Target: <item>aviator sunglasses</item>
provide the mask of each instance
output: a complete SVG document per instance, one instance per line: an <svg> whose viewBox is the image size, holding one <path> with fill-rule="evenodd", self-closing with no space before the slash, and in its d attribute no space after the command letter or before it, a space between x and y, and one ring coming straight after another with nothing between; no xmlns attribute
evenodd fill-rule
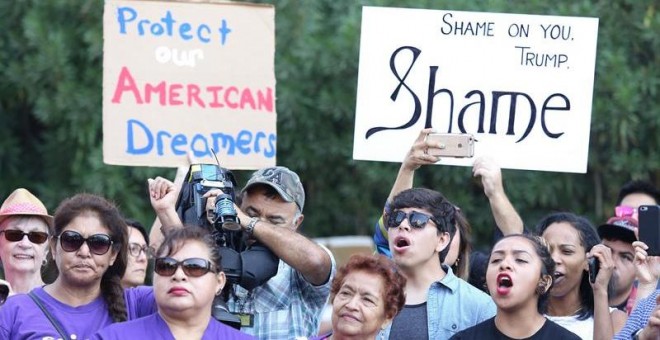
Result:
<svg viewBox="0 0 660 340"><path fill-rule="evenodd" d="M216 273L217 272L209 261L201 258L190 258L178 261L170 257L160 257L155 260L154 271L161 276L173 276L180 265L184 273L190 277L200 277L210 272Z"/></svg>
<svg viewBox="0 0 660 340"><path fill-rule="evenodd" d="M110 236L106 234L94 234L85 239L80 233L69 230L55 237L59 238L62 249L67 252L73 252L79 250L84 243L86 243L91 253L98 255L103 255L107 253L112 245L113 242Z"/></svg>
<svg viewBox="0 0 660 340"><path fill-rule="evenodd" d="M42 244L48 240L48 234L44 232L33 231L26 233L21 230L16 230L10 229L8 230L1 230L0 233L4 233L5 239L10 242L18 242L22 240L26 234L30 242L37 244Z"/></svg>
<svg viewBox="0 0 660 340"><path fill-rule="evenodd" d="M393 212L388 216L387 223L387 228L396 228L407 218L410 226L416 229L420 229L424 228L426 224L430 220L434 222L437 227L441 225L431 216L420 212L414 211L407 214L403 211L399 210Z"/></svg>

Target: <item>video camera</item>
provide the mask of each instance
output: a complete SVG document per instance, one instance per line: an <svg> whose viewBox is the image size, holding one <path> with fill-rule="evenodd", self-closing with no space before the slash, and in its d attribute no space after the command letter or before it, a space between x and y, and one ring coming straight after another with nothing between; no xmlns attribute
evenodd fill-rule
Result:
<svg viewBox="0 0 660 340"><path fill-rule="evenodd" d="M221 264L229 283L239 285L248 290L252 289L263 284L277 273L279 260L271 251L259 242L249 244L240 226L240 221L234 208L236 181L231 171L214 164L192 164L190 167L176 203L176 211L184 225L196 225L211 230L222 257ZM231 316L226 310L224 301L218 301L214 306L214 317L219 320L238 328L234 323L238 319ZM203 196L213 189L219 189L223 192L216 197L215 206L212 211L207 211L207 198Z"/></svg>

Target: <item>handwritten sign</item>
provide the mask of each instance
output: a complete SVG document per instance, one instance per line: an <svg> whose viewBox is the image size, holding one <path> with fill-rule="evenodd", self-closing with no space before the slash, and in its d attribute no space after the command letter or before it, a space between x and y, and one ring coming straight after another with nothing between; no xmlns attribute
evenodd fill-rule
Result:
<svg viewBox="0 0 660 340"><path fill-rule="evenodd" d="M504 168L586 173L591 115L598 19L567 17L412 9L363 7L353 159L401 162L421 129L429 126L442 133L470 133L475 135L475 158L444 158L438 163L443 164L470 166L476 157L487 155L494 158Z"/></svg>
<svg viewBox="0 0 660 340"><path fill-rule="evenodd" d="M187 163L186 155L190 150L200 162L216 163L212 150L216 152L222 166L234 169L254 169L275 164L277 134L276 129L274 58L274 8L268 5L221 3L191 3L156 1L128 1L106 0L104 16L103 141L104 162L111 164L151 166L176 166Z"/></svg>

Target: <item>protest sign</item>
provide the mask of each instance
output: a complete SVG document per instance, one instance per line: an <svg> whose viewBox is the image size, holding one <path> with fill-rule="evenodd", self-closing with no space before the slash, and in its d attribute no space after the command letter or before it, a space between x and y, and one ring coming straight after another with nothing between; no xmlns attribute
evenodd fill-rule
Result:
<svg viewBox="0 0 660 340"><path fill-rule="evenodd" d="M104 162L109 164L171 167L186 164L189 150L199 162L215 163L214 150L222 166L233 169L253 169L275 165L276 147L275 78L274 71L274 8L270 5L223 3L194 3L163 1L128 1L106 0L104 15L103 106L103 142Z"/></svg>
<svg viewBox="0 0 660 340"><path fill-rule="evenodd" d="M477 139L474 158L443 158L438 164L470 166L477 157L486 155L492 157L504 168L586 173L587 165L598 24L598 19L573 17L373 7L363 7L353 159L401 162L422 128L431 127L441 133L471 133Z"/></svg>

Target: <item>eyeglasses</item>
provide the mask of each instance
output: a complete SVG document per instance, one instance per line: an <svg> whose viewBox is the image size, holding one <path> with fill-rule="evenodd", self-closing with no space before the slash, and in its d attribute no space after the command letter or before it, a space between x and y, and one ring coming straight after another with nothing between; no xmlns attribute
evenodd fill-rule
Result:
<svg viewBox="0 0 660 340"><path fill-rule="evenodd" d="M153 249L147 245L146 244L141 246L140 244L134 243L129 243L129 247L128 247L130 255L134 257L139 257L142 252L144 252L146 257L151 258L153 254Z"/></svg>
<svg viewBox="0 0 660 340"><path fill-rule="evenodd" d="M55 237L59 238L62 249L67 252L72 252L76 251L82 247L83 243L86 243L91 253L98 255L105 255L113 244L110 236L106 234L94 234L85 239L80 233L69 230Z"/></svg>
<svg viewBox="0 0 660 340"><path fill-rule="evenodd" d="M28 240L33 243L38 244L42 244L47 241L48 237L48 233L43 232L33 231L26 233L21 230L7 229L9 230L1 230L0 233L4 233L5 239L10 242L17 242L21 241L26 234L28 236Z"/></svg>
<svg viewBox="0 0 660 340"><path fill-rule="evenodd" d="M163 257L155 259L154 272L161 276L173 276L180 265L184 273L190 277L200 277L210 272L216 273L217 272L209 261L201 258L190 258L180 261L178 261L170 257Z"/></svg>
<svg viewBox="0 0 660 340"><path fill-rule="evenodd" d="M403 211L399 210L393 212L388 216L387 223L388 228L396 228L407 218L411 227L418 229L423 229L430 219L432 221L438 226L441 225L431 216L420 212L414 211L407 214Z"/></svg>

